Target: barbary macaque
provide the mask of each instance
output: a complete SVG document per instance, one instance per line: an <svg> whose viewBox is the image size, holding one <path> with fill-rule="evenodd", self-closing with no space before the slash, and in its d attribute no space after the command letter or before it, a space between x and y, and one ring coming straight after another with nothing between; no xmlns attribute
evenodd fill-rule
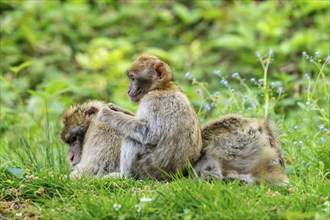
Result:
<svg viewBox="0 0 330 220"><path fill-rule="evenodd" d="M280 185L286 185L289 181L285 173L285 168L280 143L275 131L275 127L271 121L263 119L251 118L245 118L237 114L229 114L207 123L202 128L202 135L203 143L202 156L199 161L195 164L194 168L198 175L205 178L214 178L221 179L225 178L234 179L239 179L248 183L258 183L262 180Z"/></svg>
<svg viewBox="0 0 330 220"><path fill-rule="evenodd" d="M109 108L127 115L134 116L134 114L111 103L106 103L101 101L94 100L75 105L69 108L63 113L62 118L63 127L61 133L61 139L66 143L70 145L70 164L73 169L71 173L71 177L79 177L84 174L102 176L110 173L119 172L120 148L123 134L112 127L107 123L102 122L96 119L97 114L102 107Z"/></svg>
<svg viewBox="0 0 330 220"><path fill-rule="evenodd" d="M137 179L154 178L159 180L168 179L170 175L179 171L185 174L187 162L193 164L199 159L202 144L201 133L198 117L190 101L184 93L174 82L171 68L166 63L155 56L149 55L142 55L135 60L127 71L127 75L129 79L128 94L131 100L140 103L135 116L128 115L121 112L112 110L111 108L103 107L98 116L99 120L109 124L109 126L114 127L125 136L121 147L120 164L120 175Z"/></svg>

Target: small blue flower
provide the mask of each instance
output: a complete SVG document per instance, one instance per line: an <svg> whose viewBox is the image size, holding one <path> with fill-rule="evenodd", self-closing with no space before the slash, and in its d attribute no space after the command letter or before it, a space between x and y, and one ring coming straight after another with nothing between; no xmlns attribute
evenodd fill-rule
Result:
<svg viewBox="0 0 330 220"><path fill-rule="evenodd" d="M201 89L197 89L196 92L197 94L201 95L202 93Z"/></svg>
<svg viewBox="0 0 330 220"><path fill-rule="evenodd" d="M211 106L207 104L204 106L205 111L209 112L211 110Z"/></svg>
<svg viewBox="0 0 330 220"><path fill-rule="evenodd" d="M221 71L219 70L215 70L214 69L213 74L219 76L221 75Z"/></svg>
<svg viewBox="0 0 330 220"><path fill-rule="evenodd" d="M252 111L252 108L250 107L247 108L248 111Z"/></svg>
<svg viewBox="0 0 330 220"><path fill-rule="evenodd" d="M221 82L223 85L228 85L228 81L224 79L222 79Z"/></svg>
<svg viewBox="0 0 330 220"><path fill-rule="evenodd" d="M305 73L304 76L305 78L310 79L310 77L309 73Z"/></svg>
<svg viewBox="0 0 330 220"><path fill-rule="evenodd" d="M218 92L217 90L214 95L214 96L218 97L220 94L219 90Z"/></svg>
<svg viewBox="0 0 330 220"><path fill-rule="evenodd" d="M255 56L256 54L256 57L260 58L261 56L259 51L256 51Z"/></svg>
<svg viewBox="0 0 330 220"><path fill-rule="evenodd" d="M306 136L306 139L309 140L310 138L310 136Z"/></svg>
<svg viewBox="0 0 330 220"><path fill-rule="evenodd" d="M231 89L231 92L235 92L235 89Z"/></svg>
<svg viewBox="0 0 330 220"><path fill-rule="evenodd" d="M326 142L325 141L325 140L322 136L320 139L321 144L322 143Z"/></svg>
<svg viewBox="0 0 330 220"><path fill-rule="evenodd" d="M274 49L270 48L268 53L269 53L270 56L273 55L273 50Z"/></svg>
<svg viewBox="0 0 330 220"><path fill-rule="evenodd" d="M231 75L233 79L234 78L238 78L239 77L239 73L237 72L236 72Z"/></svg>
<svg viewBox="0 0 330 220"><path fill-rule="evenodd" d="M320 54L317 50L314 54L317 58Z"/></svg>
<svg viewBox="0 0 330 220"><path fill-rule="evenodd" d="M298 126L294 125L296 126L293 126L293 129L296 130L298 129Z"/></svg>
<svg viewBox="0 0 330 220"><path fill-rule="evenodd" d="M193 78L192 77L190 72L186 72L185 77L189 79Z"/></svg>
<svg viewBox="0 0 330 220"><path fill-rule="evenodd" d="M283 92L283 88L282 87L278 87L277 92L279 94L281 94Z"/></svg>
<svg viewBox="0 0 330 220"><path fill-rule="evenodd" d="M322 124L319 126L320 130L324 130L325 127L324 124Z"/></svg>
<svg viewBox="0 0 330 220"><path fill-rule="evenodd" d="M304 57L308 55L307 54L304 50L302 53L302 54Z"/></svg>
<svg viewBox="0 0 330 220"><path fill-rule="evenodd" d="M275 88L281 85L281 82L279 81L273 81L275 82L271 82L271 87L274 88Z"/></svg>
<svg viewBox="0 0 330 220"><path fill-rule="evenodd" d="M263 82L263 79L259 79L258 82L260 84L264 83Z"/></svg>
<svg viewBox="0 0 330 220"><path fill-rule="evenodd" d="M255 83L254 82L256 81L255 78L251 78L250 81L251 82Z"/></svg>
<svg viewBox="0 0 330 220"><path fill-rule="evenodd" d="M330 62L330 55L327 56L325 61Z"/></svg>
<svg viewBox="0 0 330 220"><path fill-rule="evenodd" d="M299 145L303 145L303 141L299 141Z"/></svg>
<svg viewBox="0 0 330 220"><path fill-rule="evenodd" d="M295 140L293 144L296 145L299 143L296 141Z"/></svg>
<svg viewBox="0 0 330 220"><path fill-rule="evenodd" d="M306 104L308 106L311 104L310 101L307 101Z"/></svg>
<svg viewBox="0 0 330 220"><path fill-rule="evenodd" d="M306 164L307 167L311 165L313 163L309 162Z"/></svg>

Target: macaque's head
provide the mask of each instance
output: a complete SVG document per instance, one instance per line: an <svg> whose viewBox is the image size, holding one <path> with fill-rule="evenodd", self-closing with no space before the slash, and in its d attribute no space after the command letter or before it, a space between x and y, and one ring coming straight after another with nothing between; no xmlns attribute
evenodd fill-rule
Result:
<svg viewBox="0 0 330 220"><path fill-rule="evenodd" d="M97 101L91 101L81 105L79 104L73 106L69 108L63 113L62 118L63 127L61 131L61 137L62 141L70 145L70 154L69 158L70 160L70 164L72 167L79 163L81 159L83 144L85 135L89 127L91 119L94 117L100 108L104 103Z"/></svg>
<svg viewBox="0 0 330 220"><path fill-rule="evenodd" d="M140 101L142 97L150 91L154 90L167 88L171 83L173 81L172 72L169 66L164 62L155 56L149 55L142 55L135 60L128 70L127 75L130 80L128 90L128 94L132 101L136 102Z"/></svg>

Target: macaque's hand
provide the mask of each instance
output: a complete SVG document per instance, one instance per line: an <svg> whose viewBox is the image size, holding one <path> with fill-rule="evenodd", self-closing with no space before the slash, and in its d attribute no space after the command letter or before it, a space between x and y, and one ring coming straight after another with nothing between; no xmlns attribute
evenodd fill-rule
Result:
<svg viewBox="0 0 330 220"><path fill-rule="evenodd" d="M106 106L104 107L102 107L99 112L97 117L99 121L106 122L108 122L111 117L116 114L117 114L117 112L111 109L111 105L110 108Z"/></svg>

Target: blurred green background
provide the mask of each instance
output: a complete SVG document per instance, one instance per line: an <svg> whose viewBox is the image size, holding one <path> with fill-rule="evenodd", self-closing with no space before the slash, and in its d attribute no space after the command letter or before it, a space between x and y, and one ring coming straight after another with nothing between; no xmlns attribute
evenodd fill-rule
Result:
<svg viewBox="0 0 330 220"><path fill-rule="evenodd" d="M274 55L268 74L270 82L277 82L283 89L283 99L279 99L272 116L286 117L298 107L296 103L304 98L301 86L304 74L308 71L311 77L319 71L307 66L302 54L303 50L322 59L329 55L329 1L234 1L208 0L156 1L138 0L134 1L104 0L27 0L23 1L11 0L0 0L1 22L1 104L0 131L2 136L11 138L20 132L28 133L34 136L44 131L45 126L55 126L57 131L59 124L59 117L65 108L75 102L81 102L87 99L100 99L110 101L135 111L137 105L129 100L126 94L126 89L128 82L124 73L132 61L141 53L151 53L160 57L170 64L174 71L176 81L188 95L196 109L208 109L200 112L201 120L232 111L246 111L238 106L227 108L220 107L230 95L231 90L224 86L221 80L227 79L232 89L241 90L242 84L230 76L237 71L254 94L263 94L262 90L252 80L263 78L263 70L256 56L256 50L263 56L271 49ZM201 86L213 94L218 92L219 100L210 112L211 101L203 98L196 92ZM186 76L187 71L201 83L193 84ZM247 112L248 115L263 116L260 112ZM274 97L278 88L274 87ZM216 76L221 70L221 77Z"/></svg>

